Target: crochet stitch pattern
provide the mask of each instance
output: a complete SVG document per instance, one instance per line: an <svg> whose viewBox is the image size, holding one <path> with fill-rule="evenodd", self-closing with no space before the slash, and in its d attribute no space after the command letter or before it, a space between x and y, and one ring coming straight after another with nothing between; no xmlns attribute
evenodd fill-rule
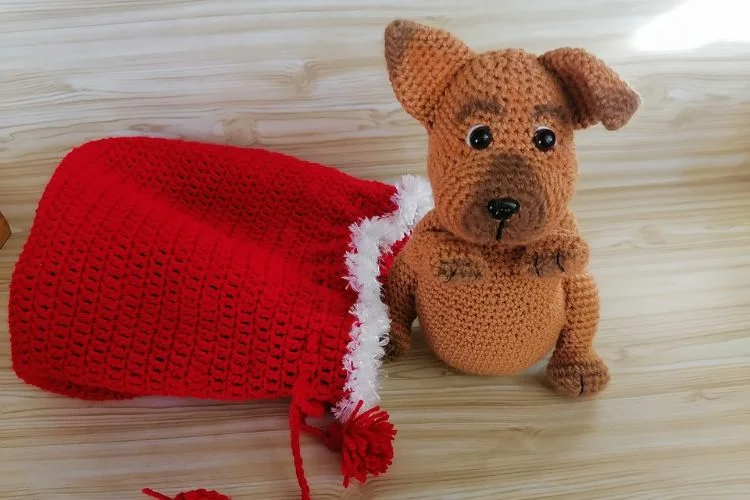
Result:
<svg viewBox="0 0 750 500"><path fill-rule="evenodd" d="M407 176L394 184L357 179L335 169L270 151L178 140L137 137L104 138L80 145L65 156L47 185L10 283L9 328L14 371L23 381L53 393L92 401L163 395L234 401L289 397L290 444L302 500L312 497L304 472L300 440L305 432L340 454L343 485L387 472L393 459L396 430L379 404L379 368L386 354L398 357L409 349L411 325L418 316L430 346L447 364L467 373L501 375L523 370L554 349L547 368L549 381L557 390L574 395L594 395L609 382L607 367L592 348L600 311L595 281L587 270L589 249L569 208L578 172L572 132L599 123L613 130L625 125L639 105L639 96L603 62L580 49L559 48L537 57L515 48L479 54L445 31L406 21L393 21L385 31L385 61L396 98L428 131L428 180ZM179 499L223 499L221 492L199 489L178 494ZM323 430L307 424L307 418L323 416L329 410L337 419ZM154 498L170 498L147 488L143 493Z"/></svg>
<svg viewBox="0 0 750 500"><path fill-rule="evenodd" d="M290 418L291 445L303 499L311 496L302 467L300 433L312 434L342 455L341 470L345 484L384 473L392 461L395 429L378 405L378 372L388 335L388 315L380 296L381 280L405 238L432 205L427 181L406 176L395 185L357 179L338 170L269 151L155 138L127 137L95 140L74 149L60 163L41 198L30 234L14 270L10 287L9 321L13 367L20 378L47 391L88 400L118 399L149 395L163 395L232 401L291 397ZM335 411L338 421L324 430L306 425L306 417L321 417L327 408Z"/></svg>
<svg viewBox="0 0 750 500"><path fill-rule="evenodd" d="M406 111L423 125L428 135L428 172L436 207L419 223L394 262L385 287L391 320L391 357L408 351L412 323L418 316L427 342L439 358L461 372L485 375L507 375L528 368L554 349L547 371L550 384L562 392L577 396L597 394L609 381L608 368L592 348L599 317L599 301L595 281L587 270L589 250L568 207L575 190L577 164L572 132L599 123L612 130L624 126L639 106L640 96L601 61L581 49L560 48L538 57L516 48L477 54L447 31L399 19L386 28L385 51L391 86Z"/></svg>

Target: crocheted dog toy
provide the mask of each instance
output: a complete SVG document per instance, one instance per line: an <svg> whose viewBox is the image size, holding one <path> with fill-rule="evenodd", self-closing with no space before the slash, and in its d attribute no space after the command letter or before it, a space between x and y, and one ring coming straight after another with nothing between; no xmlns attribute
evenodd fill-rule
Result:
<svg viewBox="0 0 750 500"><path fill-rule="evenodd" d="M385 51L392 89L406 111L424 125L429 139L427 167L436 207L421 221L396 259L385 285L392 323L389 350L394 357L408 349L412 323L418 316L429 346L449 365L468 374L505 375L530 367L555 348L546 370L552 386L572 395L592 395L609 383L608 369L592 347L598 321L599 303L594 278L587 272L588 250L568 205L574 193L577 168L573 131L601 123L610 131L624 126L637 109L641 98L609 66L583 50L562 48L537 56L518 50L503 50L477 54L448 32L407 21L393 21L386 30Z"/></svg>
<svg viewBox="0 0 750 500"><path fill-rule="evenodd" d="M303 499L311 497L301 464L300 432L318 436L329 448L340 451L344 484L384 473L392 461L395 429L378 405L378 372L388 334L388 313L381 299L382 276L414 226L433 205L427 181L406 176L395 185L357 179L338 170L269 151L174 140L137 137L95 140L76 148L62 160L41 197L31 231L13 273L10 287L9 320L13 367L21 379L47 391L92 401L158 395L233 400L291 398L290 415L291 445ZM338 419L325 430L308 425L305 418L322 416L329 407Z"/></svg>

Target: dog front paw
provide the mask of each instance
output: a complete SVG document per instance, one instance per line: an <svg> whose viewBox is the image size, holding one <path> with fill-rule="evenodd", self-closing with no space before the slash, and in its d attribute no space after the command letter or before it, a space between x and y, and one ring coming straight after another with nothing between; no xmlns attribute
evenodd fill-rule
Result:
<svg viewBox="0 0 750 500"><path fill-rule="evenodd" d="M481 280L486 273L486 269L479 263L473 260L457 258L453 259L441 260L437 263L436 276L439 280L445 283L456 284L462 284Z"/></svg>
<svg viewBox="0 0 750 500"><path fill-rule="evenodd" d="M401 357L407 353L411 345L411 328L398 324L393 324L392 323L388 342L384 347L384 361L391 361L400 357Z"/></svg>
<svg viewBox="0 0 750 500"><path fill-rule="evenodd" d="M573 235L557 235L557 236L528 249L523 257L523 266L528 274L540 277L550 277L565 274L571 275L583 272L588 264L589 250L587 243L580 237Z"/></svg>
<svg viewBox="0 0 750 500"><path fill-rule="evenodd" d="M547 367L547 378L550 384L559 392L578 397L592 396L605 388L610 379L608 368L598 356L594 355L579 360L565 360L557 358L553 355Z"/></svg>

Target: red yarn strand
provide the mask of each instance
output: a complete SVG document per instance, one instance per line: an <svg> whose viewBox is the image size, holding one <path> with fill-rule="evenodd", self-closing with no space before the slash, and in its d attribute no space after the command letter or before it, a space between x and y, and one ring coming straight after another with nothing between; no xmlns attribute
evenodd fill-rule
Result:
<svg viewBox="0 0 750 500"><path fill-rule="evenodd" d="M301 429L305 428L306 432L310 427L304 421L305 417L302 413L297 404L293 402L290 408L289 414L290 430L291 445L296 475L301 492L301 500L310 500L311 491L304 472L302 454L301 456L300 439Z"/></svg>
<svg viewBox="0 0 750 500"><path fill-rule="evenodd" d="M331 424L324 430L308 425L305 421L306 416L295 402L290 407L291 446L294 459L295 469L302 494L302 500L310 500L310 489L303 468L300 444L300 433L304 432L319 438L329 449L341 453L341 469L344 487L348 487L353 478L364 484L370 474L376 476L386 472L392 462L394 452L393 447L393 440L397 432L388 420L389 414L376 406L359 414L364 402L359 401L354 411L345 423L335 422Z"/></svg>
<svg viewBox="0 0 750 500"><path fill-rule="evenodd" d="M149 488L143 488L142 493L148 496L150 496L159 500L172 500L171 498L167 496L157 492Z"/></svg>
<svg viewBox="0 0 750 500"><path fill-rule="evenodd" d="M231 500L229 497L213 490L209 490L201 489L180 493L173 499L163 494L156 492L149 488L144 488L142 491L143 494L150 496L159 500Z"/></svg>

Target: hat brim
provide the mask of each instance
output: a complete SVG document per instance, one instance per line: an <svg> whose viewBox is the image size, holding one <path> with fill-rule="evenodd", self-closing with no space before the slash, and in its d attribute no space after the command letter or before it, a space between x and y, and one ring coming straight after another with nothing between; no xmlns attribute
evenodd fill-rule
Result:
<svg viewBox="0 0 750 500"><path fill-rule="evenodd" d="M350 250L345 256L348 273L347 280L358 296L350 312L354 317L346 353L343 359L343 367L347 374L344 390L344 398L337 403L332 411L340 422L346 422L361 402L363 411L376 406L380 399L380 382L379 371L389 339L390 323L387 307L382 298L382 284L380 280L380 264L384 256L388 255L396 244L408 236L417 224L434 206L434 202L430 185L424 177L404 176L397 182L393 200L396 209L389 214L364 219L350 226L351 241Z"/></svg>

